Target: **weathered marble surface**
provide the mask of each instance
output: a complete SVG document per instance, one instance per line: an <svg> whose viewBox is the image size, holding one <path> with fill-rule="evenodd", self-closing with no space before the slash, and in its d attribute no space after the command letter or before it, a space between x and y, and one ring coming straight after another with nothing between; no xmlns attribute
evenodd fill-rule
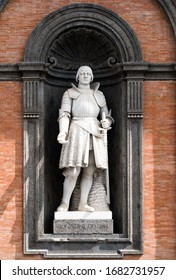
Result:
<svg viewBox="0 0 176 280"><path fill-rule="evenodd" d="M57 209L60 212L68 211L70 206L70 199L80 177L80 193L79 202L76 210L92 212L96 209L88 204L89 196L97 170L106 170L105 177L105 198L107 198L107 204L109 204L109 180L108 167L107 144L107 131L110 127L112 123L112 118L110 113L108 110L104 94L99 89L99 83L92 85L93 77L92 69L88 66L81 66L78 70L76 75L77 87L72 84L72 87L65 91L62 98L61 107L58 120L59 124L59 132L57 139L62 146L59 165L60 169L64 170L63 174L65 178L63 185L63 194L61 203ZM96 198L94 195L94 201Z"/></svg>
<svg viewBox="0 0 176 280"><path fill-rule="evenodd" d="M81 219L73 220L69 219L71 220L54 220L54 234L74 234L72 235L79 234L112 234L113 232L113 220L97 220Z"/></svg>
<svg viewBox="0 0 176 280"><path fill-rule="evenodd" d="M88 220L86 219L93 220L103 220L112 219L112 212L110 211L102 211L90 212L84 211L86 212L80 211L76 211L60 212L58 211L54 213L54 219L57 220L67 220L72 219L70 220L76 219L74 220L81 219L81 220L83 219Z"/></svg>

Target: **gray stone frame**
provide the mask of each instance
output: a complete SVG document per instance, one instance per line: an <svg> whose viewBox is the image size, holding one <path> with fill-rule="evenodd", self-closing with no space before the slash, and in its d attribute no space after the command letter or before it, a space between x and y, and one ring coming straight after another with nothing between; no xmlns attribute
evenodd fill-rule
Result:
<svg viewBox="0 0 176 280"><path fill-rule="evenodd" d="M25 61L18 66L23 73L24 91L24 253L29 254L42 254L46 257L51 258L106 258L122 258L124 254L142 254L143 249L142 188L142 128L143 106L143 85L144 73L148 67L142 63L142 55L139 43L134 33L128 25L114 13L100 6L88 4L74 4L66 7L47 16L35 29L29 39L25 52ZM83 235L85 236L46 234L44 227L45 212L44 195L45 178L44 169L45 157L44 148L45 142L44 135L44 124L45 120L44 111L45 79L51 68L46 59L46 55L50 45L56 37L66 29L75 27L85 26L91 28L97 29L105 34L111 39L118 49L121 57L121 63L114 65L116 78L121 82L121 87L124 95L123 100L125 129L123 130L125 135L123 141L126 142L124 156L122 160L125 174L120 174L122 185L121 196L123 200L123 205L121 205L122 232L109 235ZM103 77L107 73L99 73L99 78ZM69 74L65 74L64 79L69 79ZM114 211L118 212L115 204Z"/></svg>

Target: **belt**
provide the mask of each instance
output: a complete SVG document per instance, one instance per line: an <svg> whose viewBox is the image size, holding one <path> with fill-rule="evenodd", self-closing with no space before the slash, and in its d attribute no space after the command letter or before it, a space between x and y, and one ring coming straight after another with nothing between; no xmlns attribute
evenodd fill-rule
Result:
<svg viewBox="0 0 176 280"><path fill-rule="evenodd" d="M99 120L95 117L73 117L72 120L81 120L86 119Z"/></svg>

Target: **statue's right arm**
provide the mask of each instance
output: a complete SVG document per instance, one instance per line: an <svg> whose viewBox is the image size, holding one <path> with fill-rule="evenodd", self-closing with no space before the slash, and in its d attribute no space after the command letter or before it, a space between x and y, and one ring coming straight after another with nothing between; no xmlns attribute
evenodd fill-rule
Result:
<svg viewBox="0 0 176 280"><path fill-rule="evenodd" d="M72 101L69 95L68 91L66 91L63 96L61 105L61 109L59 111L59 116L58 120L59 124L59 134L57 138L57 141L61 144L63 144L69 142L66 140L67 138L69 128L71 113Z"/></svg>

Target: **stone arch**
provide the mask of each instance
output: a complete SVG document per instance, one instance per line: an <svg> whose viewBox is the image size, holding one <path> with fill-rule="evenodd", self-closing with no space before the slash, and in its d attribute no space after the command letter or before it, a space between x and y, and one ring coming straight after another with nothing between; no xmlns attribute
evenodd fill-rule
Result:
<svg viewBox="0 0 176 280"><path fill-rule="evenodd" d="M116 14L109 10L103 7L97 5L87 4L72 4L54 12L45 17L38 25L34 30L31 35L28 41L25 52L24 61L29 62L33 61L38 62L45 62L48 49L54 40L61 34L65 31L75 28L88 27L98 31L110 38L114 44L119 50L122 62L131 62L129 61L137 62L142 61L142 54L140 46L136 36L135 36L134 32L128 24Z"/></svg>
<svg viewBox="0 0 176 280"><path fill-rule="evenodd" d="M175 12L176 8L176 4L175 0L166 1L164 0L157 0L157 2L161 5L167 16L172 26L175 36L176 36L176 14Z"/></svg>

